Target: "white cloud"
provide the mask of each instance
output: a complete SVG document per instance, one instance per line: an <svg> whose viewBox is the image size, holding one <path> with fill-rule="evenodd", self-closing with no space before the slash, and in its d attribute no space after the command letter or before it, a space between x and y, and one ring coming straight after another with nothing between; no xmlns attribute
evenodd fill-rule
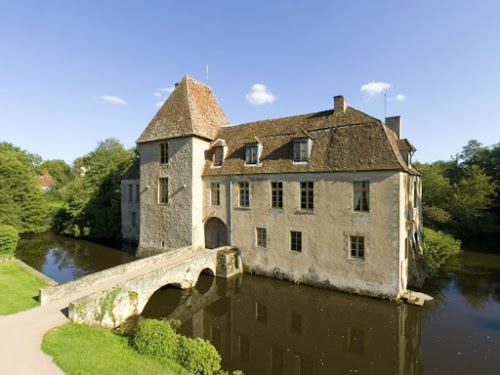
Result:
<svg viewBox="0 0 500 375"><path fill-rule="evenodd" d="M370 96L372 96L376 94L380 94L391 87L391 84L386 82L370 82L366 84L361 86L360 91L364 92Z"/></svg>
<svg viewBox="0 0 500 375"><path fill-rule="evenodd" d="M153 96L161 99L162 101L156 103L155 106L156 107L161 107L164 103L170 94L174 91L175 87L176 86L171 86L173 87L162 88L156 89L158 90L153 93Z"/></svg>
<svg viewBox="0 0 500 375"><path fill-rule="evenodd" d="M276 96L269 92L266 86L262 84L259 83L252 85L250 93L246 94L246 100L252 104L260 105L275 102Z"/></svg>
<svg viewBox="0 0 500 375"><path fill-rule="evenodd" d="M105 95L100 98L108 102L115 104L125 105L126 103L127 102L123 99L119 97L113 96Z"/></svg>
<svg viewBox="0 0 500 375"><path fill-rule="evenodd" d="M395 100L401 102L405 101L406 100L406 96L403 94L398 94L395 96Z"/></svg>
<svg viewBox="0 0 500 375"><path fill-rule="evenodd" d="M175 88L175 86L173 86L171 87L159 89L160 91L165 92L169 94L173 92Z"/></svg>

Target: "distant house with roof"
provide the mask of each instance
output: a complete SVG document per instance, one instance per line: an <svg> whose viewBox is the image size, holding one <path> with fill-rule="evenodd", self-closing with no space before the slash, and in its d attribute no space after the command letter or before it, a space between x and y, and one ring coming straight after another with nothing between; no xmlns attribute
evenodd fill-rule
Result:
<svg viewBox="0 0 500 375"><path fill-rule="evenodd" d="M40 175L38 176L39 186L40 189L45 190L47 191L51 189L51 188L55 183L52 177L48 174L43 174L45 175Z"/></svg>
<svg viewBox="0 0 500 375"><path fill-rule="evenodd" d="M231 125L209 87L185 75L139 138L140 158L122 179L122 238L138 242L141 256L163 252L190 245L194 248L213 248L225 245L238 247L246 271L312 285L370 295L398 298L406 291L410 279L418 276L416 266L421 250L421 175L410 161L415 149L407 139L401 139L401 117L386 118L384 122L348 106L343 96L334 97L334 109L302 115Z"/></svg>

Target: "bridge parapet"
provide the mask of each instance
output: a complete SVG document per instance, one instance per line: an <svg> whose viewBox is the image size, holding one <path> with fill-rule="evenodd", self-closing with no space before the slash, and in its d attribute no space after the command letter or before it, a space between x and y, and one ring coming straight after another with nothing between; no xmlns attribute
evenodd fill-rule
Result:
<svg viewBox="0 0 500 375"><path fill-rule="evenodd" d="M228 278L242 273L243 269L238 251L230 247L217 248L219 249L204 250L184 259L160 268L147 269L143 275L130 279L111 288L90 295L70 303L68 311L70 320L78 324L95 325L111 328L117 327L127 319L142 312L150 298L157 290L166 285L173 284L185 289L195 286L199 276L203 270L210 269L215 276Z"/></svg>

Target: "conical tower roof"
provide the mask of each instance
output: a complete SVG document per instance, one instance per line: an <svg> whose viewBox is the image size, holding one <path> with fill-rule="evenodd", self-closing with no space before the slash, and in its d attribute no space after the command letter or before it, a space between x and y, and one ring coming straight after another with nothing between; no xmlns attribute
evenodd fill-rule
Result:
<svg viewBox="0 0 500 375"><path fill-rule="evenodd" d="M186 136L198 136L210 140L214 139L220 127L229 125L229 121L222 110L210 88L200 82L185 75L136 142L142 143Z"/></svg>

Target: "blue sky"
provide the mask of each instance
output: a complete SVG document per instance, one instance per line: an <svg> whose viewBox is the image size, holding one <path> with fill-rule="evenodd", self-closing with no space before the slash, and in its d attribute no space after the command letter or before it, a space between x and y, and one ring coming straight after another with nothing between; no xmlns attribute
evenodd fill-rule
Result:
<svg viewBox="0 0 500 375"><path fill-rule="evenodd" d="M387 116L403 115L403 133L417 148L416 158L424 162L445 159L459 152L469 140L475 139L486 145L500 142L499 106L500 100L500 2L494 1L272 1L0 1L0 141L7 141L49 159L63 159L69 162L93 150L99 141L113 136L130 148L158 109L156 105L174 84L185 74L210 85L232 124L311 112L332 108L334 95L344 95L351 106L379 118L384 118L383 87L387 97ZM206 82L206 65L209 65L209 78Z"/></svg>

